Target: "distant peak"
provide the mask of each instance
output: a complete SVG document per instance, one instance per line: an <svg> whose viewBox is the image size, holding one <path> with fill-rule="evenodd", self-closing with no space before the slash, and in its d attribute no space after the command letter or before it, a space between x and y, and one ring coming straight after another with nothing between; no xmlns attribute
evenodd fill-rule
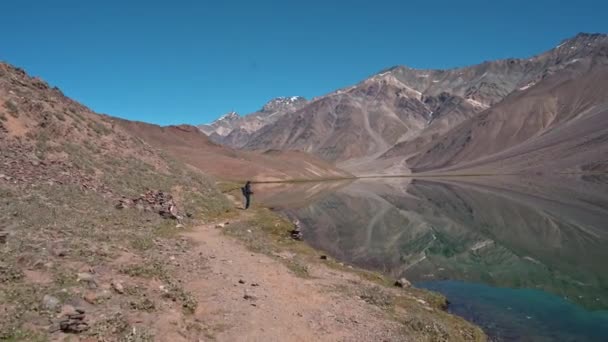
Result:
<svg viewBox="0 0 608 342"><path fill-rule="evenodd" d="M237 112L233 111L229 112L220 117L217 121L228 120L232 120L240 118L240 116Z"/></svg>
<svg viewBox="0 0 608 342"><path fill-rule="evenodd" d="M306 98L299 96L290 96L288 97L278 97L273 99L269 101L263 106L262 111L274 111L288 107L292 107L299 104L307 102Z"/></svg>
<svg viewBox="0 0 608 342"><path fill-rule="evenodd" d="M598 43L604 41L608 41L608 34L598 33L586 33L580 32L576 36L562 40L556 48L558 48L569 45L582 44L591 44Z"/></svg>
<svg viewBox="0 0 608 342"><path fill-rule="evenodd" d="M267 103L278 102L294 102L298 101L305 100L305 98L300 96L291 96L287 97L278 97L271 100Z"/></svg>

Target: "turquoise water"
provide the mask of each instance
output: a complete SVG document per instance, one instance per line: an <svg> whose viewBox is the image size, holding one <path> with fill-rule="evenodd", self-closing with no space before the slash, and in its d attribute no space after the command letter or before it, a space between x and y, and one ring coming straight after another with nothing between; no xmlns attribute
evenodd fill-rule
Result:
<svg viewBox="0 0 608 342"><path fill-rule="evenodd" d="M479 284L448 280L415 283L416 286L439 292L447 296L450 300L449 311L479 325L497 341L596 341L600 342L608 340L608 311L589 311L576 304L554 295L542 291L530 289L522 289L500 288Z"/></svg>
<svg viewBox="0 0 608 342"><path fill-rule="evenodd" d="M573 179L490 178L468 179L394 179L335 183L287 185L255 191L261 202L299 220L306 240L309 244L346 263L381 272L395 278L405 277L419 286L445 294L451 303L448 310L478 324L496 341L608 341L608 186L601 178Z"/></svg>

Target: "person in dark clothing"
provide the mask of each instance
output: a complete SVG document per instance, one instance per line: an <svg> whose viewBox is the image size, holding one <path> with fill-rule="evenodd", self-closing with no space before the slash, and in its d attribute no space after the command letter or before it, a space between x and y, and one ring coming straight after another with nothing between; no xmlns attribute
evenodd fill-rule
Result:
<svg viewBox="0 0 608 342"><path fill-rule="evenodd" d="M245 201L244 209L248 209L250 205L251 196L253 193L253 191L251 189L251 182L249 181L247 181L244 187L241 188Z"/></svg>

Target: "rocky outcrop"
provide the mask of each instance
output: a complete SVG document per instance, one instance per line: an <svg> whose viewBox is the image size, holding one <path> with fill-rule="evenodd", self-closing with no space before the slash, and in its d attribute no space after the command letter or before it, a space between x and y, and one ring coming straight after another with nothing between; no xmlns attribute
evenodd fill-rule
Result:
<svg viewBox="0 0 608 342"><path fill-rule="evenodd" d="M124 197L120 199L116 205L116 209L135 208L139 210L148 211L157 213L164 218L180 220L183 218L178 213L177 207L171 194L161 191L151 190L135 198L131 199Z"/></svg>

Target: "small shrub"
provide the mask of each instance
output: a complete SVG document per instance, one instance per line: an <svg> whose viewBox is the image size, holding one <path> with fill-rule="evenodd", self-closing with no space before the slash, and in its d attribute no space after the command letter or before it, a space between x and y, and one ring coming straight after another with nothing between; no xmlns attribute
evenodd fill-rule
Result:
<svg viewBox="0 0 608 342"><path fill-rule="evenodd" d="M176 302L182 303L182 307L185 313L189 313L190 314L194 313L198 305L196 298L190 293L186 291L180 286L173 283L170 283L167 287L167 291L164 295L164 297Z"/></svg>
<svg viewBox="0 0 608 342"><path fill-rule="evenodd" d="M94 121L89 121L87 124L88 127L93 130L99 136L111 134L111 130L109 129L104 125Z"/></svg>
<svg viewBox="0 0 608 342"><path fill-rule="evenodd" d="M65 121L65 116L64 114L59 112L55 112L54 114L57 119L61 121Z"/></svg>
<svg viewBox="0 0 608 342"><path fill-rule="evenodd" d="M154 242L152 238L148 236L145 236L141 237L140 236L133 238L131 241L131 246L135 249L139 251L145 251L150 249L154 246Z"/></svg>
<svg viewBox="0 0 608 342"><path fill-rule="evenodd" d="M167 273L164 266L159 262L146 262L146 263L127 266L121 269L121 273L128 275L132 277L153 278L164 279L168 277Z"/></svg>
<svg viewBox="0 0 608 342"><path fill-rule="evenodd" d="M143 299L136 301L131 301L129 304L131 309L139 311L151 312L155 310L156 308L155 302L148 298L143 298Z"/></svg>
<svg viewBox="0 0 608 342"><path fill-rule="evenodd" d="M20 270L9 265L3 264L0 263L0 284L12 282L20 280L23 278L23 272Z"/></svg>
<svg viewBox="0 0 608 342"><path fill-rule="evenodd" d="M20 117L19 116L19 110L16 104L11 100L6 100L4 104L4 106L7 110L10 115L16 118Z"/></svg>

